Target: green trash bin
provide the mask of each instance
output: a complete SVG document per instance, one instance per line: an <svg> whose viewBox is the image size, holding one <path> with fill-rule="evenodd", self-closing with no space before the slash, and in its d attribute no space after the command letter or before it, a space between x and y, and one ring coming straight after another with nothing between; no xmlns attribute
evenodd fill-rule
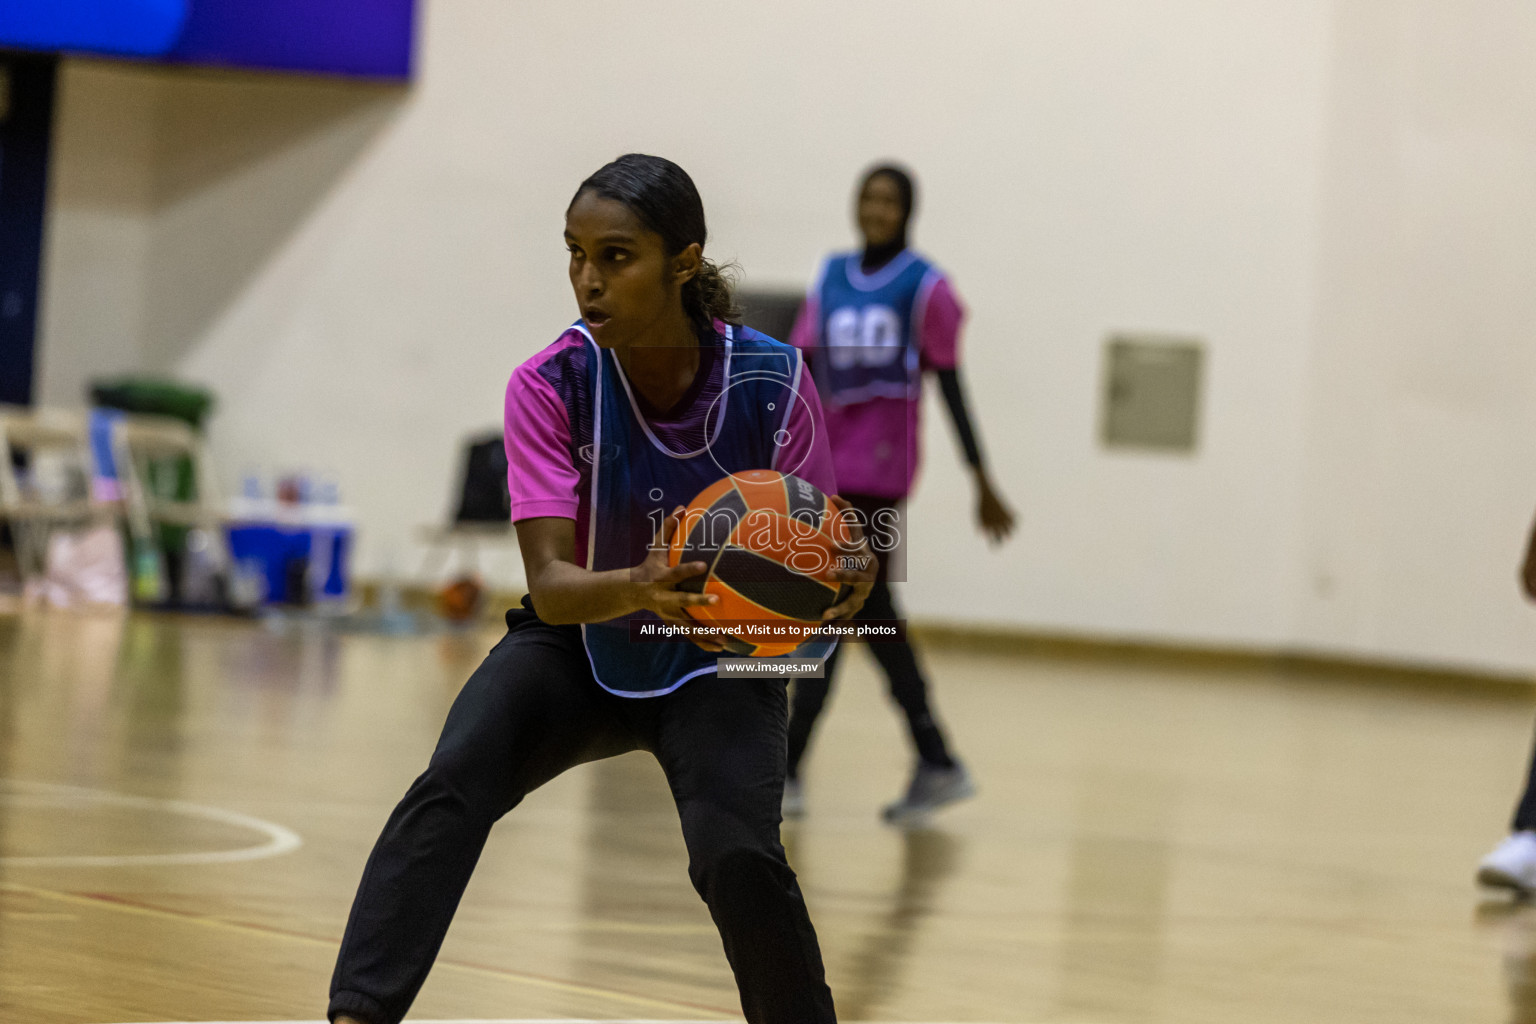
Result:
<svg viewBox="0 0 1536 1024"><path fill-rule="evenodd" d="M121 378L94 382L90 388L91 401L97 406L135 414L165 416L180 420L199 432L216 402L210 391L178 381L153 378ZM182 606L180 567L186 556L190 527L158 522L150 539L128 537L133 563L131 569L134 597L142 603ZM144 475L152 497L185 501L198 496L192 460L184 455L150 460Z"/></svg>
<svg viewBox="0 0 1536 1024"><path fill-rule="evenodd" d="M133 413L169 416L180 420L200 431L204 420L215 404L213 395L205 389L179 382L152 378L122 378L114 380L94 382L90 389L90 396L94 405Z"/></svg>

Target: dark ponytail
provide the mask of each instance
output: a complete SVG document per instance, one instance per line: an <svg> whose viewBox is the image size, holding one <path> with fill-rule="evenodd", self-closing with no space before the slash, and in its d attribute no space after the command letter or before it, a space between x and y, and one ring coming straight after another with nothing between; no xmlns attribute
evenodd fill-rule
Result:
<svg viewBox="0 0 1536 1024"><path fill-rule="evenodd" d="M587 191L624 204L651 230L661 236L666 253L673 257L695 242L702 248L708 237L702 201L692 180L680 166L664 158L634 153L622 156L598 170L581 184L571 202ZM723 269L702 256L697 274L682 286L683 307L700 337L712 335L714 320L740 325L741 313L734 299L732 282Z"/></svg>

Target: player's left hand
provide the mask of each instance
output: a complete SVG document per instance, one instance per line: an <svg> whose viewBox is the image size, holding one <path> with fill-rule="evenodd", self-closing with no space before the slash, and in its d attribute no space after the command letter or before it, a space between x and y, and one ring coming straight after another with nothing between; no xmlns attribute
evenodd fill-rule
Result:
<svg viewBox="0 0 1536 1024"><path fill-rule="evenodd" d="M985 471L978 471L976 476L977 490L976 519L980 528L989 541L994 544L1000 543L1010 535L1015 525L1015 517L996 491Z"/></svg>
<svg viewBox="0 0 1536 1024"><path fill-rule="evenodd" d="M869 545L855 514L850 514L852 505L840 496L832 495L829 499L837 508L855 543L855 549L841 553L859 562L859 568L832 566L822 578L849 586L853 589L846 598L826 610L821 617L823 622L851 619L859 610L871 593L878 572L879 562Z"/></svg>

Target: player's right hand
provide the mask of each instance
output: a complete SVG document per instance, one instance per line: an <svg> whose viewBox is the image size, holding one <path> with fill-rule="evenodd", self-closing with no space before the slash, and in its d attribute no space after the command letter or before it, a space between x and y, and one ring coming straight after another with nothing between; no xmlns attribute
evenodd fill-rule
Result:
<svg viewBox="0 0 1536 1024"><path fill-rule="evenodd" d="M687 615L684 608L717 605L720 598L714 595L677 590L679 582L707 573L708 565L702 561L685 562L675 566L669 566L668 551L672 537L679 526L682 507L678 506L664 521L654 537L645 559L631 570L631 579L639 585L642 608L652 612L664 620L685 623L698 627L703 625ZM724 651L724 642L696 636L692 641L705 650Z"/></svg>

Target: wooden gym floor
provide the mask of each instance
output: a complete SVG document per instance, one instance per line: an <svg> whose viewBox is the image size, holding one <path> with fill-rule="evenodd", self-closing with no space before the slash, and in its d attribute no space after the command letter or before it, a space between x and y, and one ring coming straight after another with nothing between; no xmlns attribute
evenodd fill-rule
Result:
<svg viewBox="0 0 1536 1024"><path fill-rule="evenodd" d="M808 767L809 817L784 831L819 932L844 1021L1227 1024L1536 1021L1536 908L1478 896L1470 881L1476 861L1499 836L1522 777L1536 717L1536 692L1515 686L1437 686L1318 670L997 653L946 645L926 652L943 716L981 783L981 796L917 832L882 828L875 814L904 781L908 752L866 657L852 656ZM0 618L0 1022L316 1020L322 1015L331 963L363 861L388 810L426 760L449 700L496 634L372 637L214 619L33 613ZM418 1018L723 1019L736 1013L734 990L707 913L690 888L673 809L655 763L636 754L576 770L537 793L498 827L415 1013Z"/></svg>

